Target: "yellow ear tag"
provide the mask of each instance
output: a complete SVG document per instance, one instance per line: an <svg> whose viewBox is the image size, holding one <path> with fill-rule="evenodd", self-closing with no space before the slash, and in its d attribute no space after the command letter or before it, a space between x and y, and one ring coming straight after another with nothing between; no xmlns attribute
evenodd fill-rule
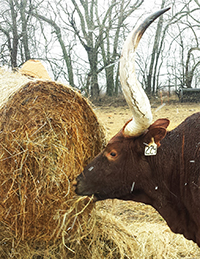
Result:
<svg viewBox="0 0 200 259"><path fill-rule="evenodd" d="M144 155L147 156L153 156L157 154L157 145L154 141L154 138L152 138L150 143L148 144L144 143L146 146L144 151Z"/></svg>

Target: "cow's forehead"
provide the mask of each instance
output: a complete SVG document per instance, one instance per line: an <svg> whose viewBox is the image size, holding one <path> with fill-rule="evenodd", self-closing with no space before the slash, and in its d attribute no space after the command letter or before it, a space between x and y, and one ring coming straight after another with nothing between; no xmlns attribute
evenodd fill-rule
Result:
<svg viewBox="0 0 200 259"><path fill-rule="evenodd" d="M125 138L121 132L120 130L120 132L115 135L115 136L110 139L110 141L109 141L107 146L109 147L113 145L118 145L122 144L125 140Z"/></svg>
<svg viewBox="0 0 200 259"><path fill-rule="evenodd" d="M116 135L112 137L108 143L108 145L110 145L116 143L121 144L119 143L125 142L130 140L130 141L135 139L138 137L135 137L131 136L133 137L128 137L123 134L123 129L121 129Z"/></svg>
<svg viewBox="0 0 200 259"><path fill-rule="evenodd" d="M129 148L133 147L134 143L137 138L133 137L129 138L124 137L123 134L118 134L114 136L108 143L105 149L108 152L112 150L113 149L120 151L118 150L124 150L124 151L129 149Z"/></svg>

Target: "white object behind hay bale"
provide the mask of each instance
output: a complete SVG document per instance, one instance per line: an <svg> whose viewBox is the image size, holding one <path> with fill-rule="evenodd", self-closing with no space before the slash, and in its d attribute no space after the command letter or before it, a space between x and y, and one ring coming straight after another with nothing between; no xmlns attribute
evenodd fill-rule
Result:
<svg viewBox="0 0 200 259"><path fill-rule="evenodd" d="M19 71L22 75L29 76L36 78L51 80L51 79L47 71L42 63L38 60L29 59L31 60L26 61L23 65Z"/></svg>

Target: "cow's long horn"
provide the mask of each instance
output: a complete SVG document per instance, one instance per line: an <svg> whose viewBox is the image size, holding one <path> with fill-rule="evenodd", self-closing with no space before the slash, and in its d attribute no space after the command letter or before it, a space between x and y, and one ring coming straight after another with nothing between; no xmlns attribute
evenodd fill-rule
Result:
<svg viewBox="0 0 200 259"><path fill-rule="evenodd" d="M129 106L133 113L133 117L131 121L125 125L124 130L124 135L129 136L138 136L142 134L150 125L152 121L152 115L150 103L148 98L141 85L138 81L135 74L135 51L140 40L143 34L150 24L157 18L165 12L171 8L165 8L151 15L145 19L143 23L139 25L139 27L131 32L128 37L124 44L120 61L120 79L124 95Z"/></svg>

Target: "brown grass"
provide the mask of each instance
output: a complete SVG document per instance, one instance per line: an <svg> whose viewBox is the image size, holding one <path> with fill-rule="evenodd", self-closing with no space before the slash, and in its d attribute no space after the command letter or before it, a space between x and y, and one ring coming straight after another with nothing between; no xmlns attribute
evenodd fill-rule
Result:
<svg viewBox="0 0 200 259"><path fill-rule="evenodd" d="M131 247L131 250L125 249L124 256L126 253L127 256L121 258L142 259L170 259L191 258L195 259L200 258L200 250L198 246L193 242L186 239L181 235L176 234L172 233L166 223L160 215L150 206L145 205L141 203L137 203L130 201L122 201L116 200L114 201L107 201L99 204L100 210L107 214L109 213L111 214L106 216L118 227L118 221L123 227L123 232L126 233L126 239L124 235L123 240L127 247ZM115 242L122 242L118 237L114 236ZM115 232L115 226L112 231Z"/></svg>

